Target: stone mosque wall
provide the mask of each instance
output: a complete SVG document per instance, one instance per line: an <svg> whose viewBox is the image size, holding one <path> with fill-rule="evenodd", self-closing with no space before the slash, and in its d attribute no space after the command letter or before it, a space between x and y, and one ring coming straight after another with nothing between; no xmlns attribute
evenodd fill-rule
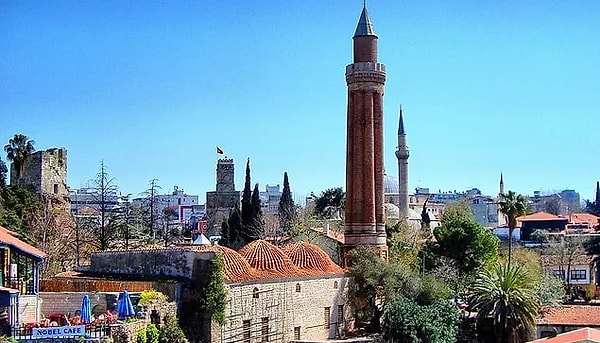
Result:
<svg viewBox="0 0 600 343"><path fill-rule="evenodd" d="M211 341L228 342L288 342L294 340L324 340L342 336L347 328L350 315L350 308L345 304L348 278L340 275L327 277L268 280L264 280L247 283L231 283L227 285L228 293L226 315L226 323L218 330L213 330Z"/></svg>

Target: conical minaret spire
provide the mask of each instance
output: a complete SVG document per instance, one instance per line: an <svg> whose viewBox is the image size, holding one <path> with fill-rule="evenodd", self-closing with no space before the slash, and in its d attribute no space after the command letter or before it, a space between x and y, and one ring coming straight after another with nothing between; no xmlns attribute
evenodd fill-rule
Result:
<svg viewBox="0 0 600 343"><path fill-rule="evenodd" d="M409 151L406 142L406 134L404 126L402 106L400 106L399 112L398 135L398 146L395 154L398 160L399 195L399 200L398 205L400 212L400 218L408 218L409 201L408 196L408 167Z"/></svg>
<svg viewBox="0 0 600 343"><path fill-rule="evenodd" d="M356 28L354 35L354 37L361 36L373 36L378 37L375 33L374 26L369 16L366 5L366 2L363 3L363 9Z"/></svg>
<svg viewBox="0 0 600 343"><path fill-rule="evenodd" d="M502 171L500 176L499 191L499 195L504 194L504 187L503 174Z"/></svg>
<svg viewBox="0 0 600 343"><path fill-rule="evenodd" d="M597 182L596 188L596 192L595 199L596 205L600 205L600 183L598 180Z"/></svg>

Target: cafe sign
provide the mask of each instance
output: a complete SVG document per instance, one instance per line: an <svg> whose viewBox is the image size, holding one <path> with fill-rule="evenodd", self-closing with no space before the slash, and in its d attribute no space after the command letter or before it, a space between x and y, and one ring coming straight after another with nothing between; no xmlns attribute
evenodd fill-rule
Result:
<svg viewBox="0 0 600 343"><path fill-rule="evenodd" d="M54 327L36 328L32 328L32 338L51 338L55 337L76 336L85 336L85 325L79 325L77 326L70 326Z"/></svg>

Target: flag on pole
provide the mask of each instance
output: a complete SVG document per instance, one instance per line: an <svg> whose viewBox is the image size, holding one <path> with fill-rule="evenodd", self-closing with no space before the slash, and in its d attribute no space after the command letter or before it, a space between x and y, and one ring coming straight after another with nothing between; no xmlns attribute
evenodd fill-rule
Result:
<svg viewBox="0 0 600 343"><path fill-rule="evenodd" d="M216 153L219 154L224 154L224 152L221 148L217 146L216 149Z"/></svg>

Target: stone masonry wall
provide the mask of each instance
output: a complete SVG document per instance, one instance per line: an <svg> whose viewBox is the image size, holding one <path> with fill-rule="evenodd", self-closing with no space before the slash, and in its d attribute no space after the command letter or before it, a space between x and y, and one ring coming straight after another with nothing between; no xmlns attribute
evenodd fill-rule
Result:
<svg viewBox="0 0 600 343"><path fill-rule="evenodd" d="M97 253L93 254L89 272L99 274L137 276L147 278L157 278L193 279L194 275L195 259L204 260L209 259L215 254L211 252L195 252L184 249L156 249L154 250L118 251Z"/></svg>
<svg viewBox="0 0 600 343"><path fill-rule="evenodd" d="M18 319L20 323L36 322L39 318L40 314L40 307L42 302L40 298L36 295L20 295L19 298Z"/></svg>
<svg viewBox="0 0 600 343"><path fill-rule="evenodd" d="M264 281L245 284L228 284L228 291L226 315L226 324L218 330L214 330L211 341L230 342L242 342L249 336L249 342L260 342L268 336L268 342L288 342L295 339L295 331L299 330L301 340L322 340L338 337L342 334L349 317L350 309L344 305L348 279L345 275L315 279L295 279ZM327 306L329 310L329 327L327 328L325 319ZM341 305L342 319L338 314Z"/></svg>
<svg viewBox="0 0 600 343"><path fill-rule="evenodd" d="M67 150L64 148L51 148L44 151L38 151L32 154L24 167L24 171L19 180L16 180L16 171L13 164L11 167L11 184L17 184L32 186L37 195L53 195L59 197L68 197L67 182Z"/></svg>
<svg viewBox="0 0 600 343"><path fill-rule="evenodd" d="M92 309L96 308L95 313L103 313L106 311L107 299L107 294L111 294L118 297L118 293L85 292L40 292L40 296L42 300L41 311L46 317L52 314L57 313L74 315L75 311L81 310L82 300L84 295L87 294L91 300Z"/></svg>

